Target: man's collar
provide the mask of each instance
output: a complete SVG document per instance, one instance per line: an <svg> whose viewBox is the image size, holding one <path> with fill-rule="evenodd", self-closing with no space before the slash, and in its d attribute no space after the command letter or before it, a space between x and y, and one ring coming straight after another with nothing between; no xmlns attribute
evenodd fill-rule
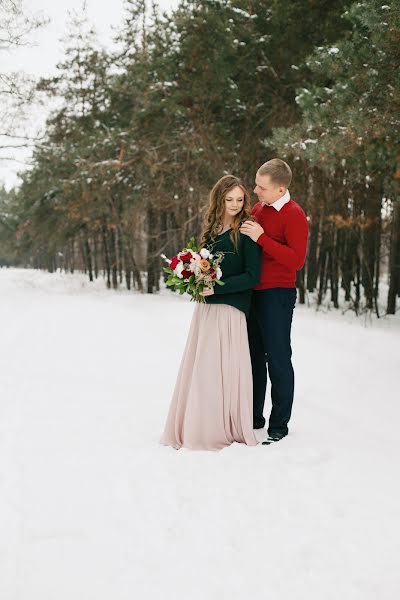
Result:
<svg viewBox="0 0 400 600"><path fill-rule="evenodd" d="M290 199L290 194L288 189L286 193L273 203L269 205L265 203L262 203L262 206L269 206L273 207L278 211L280 211L283 206L287 203L288 203Z"/></svg>

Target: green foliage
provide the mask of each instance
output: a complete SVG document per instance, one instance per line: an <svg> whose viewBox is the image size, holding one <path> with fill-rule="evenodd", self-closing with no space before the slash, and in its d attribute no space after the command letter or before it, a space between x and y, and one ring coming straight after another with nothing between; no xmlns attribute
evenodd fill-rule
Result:
<svg viewBox="0 0 400 600"><path fill-rule="evenodd" d="M257 166L277 154L292 164L295 178L291 190L311 217L310 225L318 241L314 261L325 291L324 261L334 270L348 252L360 253L362 265L352 264L349 276L354 283L363 268L364 289L368 288L366 272L374 271L371 280L378 277L379 234L389 227L381 219L381 210L390 217L399 182L400 84L399 70L400 22L398 2L305 0L282 1L246 0L183 0L172 14L161 14L155 5L150 10L144 0L127 0L124 19L116 35L117 49L107 53L98 42L84 14L73 17L66 39L65 55L55 78L39 82L38 90L57 99L57 106L47 122L45 138L35 149L32 169L22 175L22 184L12 201L12 230L15 237L15 255L28 261L61 255L72 245L72 255L81 244L95 256L99 245L103 248L99 263L108 270L135 270L138 283L141 271L148 272L148 291L156 290L161 269L159 253L171 253L201 231L203 211L211 185L224 173L236 173L251 185ZM332 248L343 243L343 256L325 258L325 246ZM12 234L0 228L0 242ZM368 239L368 223L378 227ZM349 240L343 235L344 225L351 234ZM193 238L187 248L195 249Z"/></svg>
<svg viewBox="0 0 400 600"><path fill-rule="evenodd" d="M330 170L345 160L355 164L354 174L359 174L359 179L380 169L382 178L389 171L395 170L400 133L400 79L399 75L400 19L400 8L398 2L393 1L383 5L375 0L354 3L342 16L351 25L351 35L338 40L334 45L317 47L307 60L307 65L313 76L311 84L298 89L296 98L302 117L294 127L278 129L268 143L276 147L287 156L295 156Z"/></svg>

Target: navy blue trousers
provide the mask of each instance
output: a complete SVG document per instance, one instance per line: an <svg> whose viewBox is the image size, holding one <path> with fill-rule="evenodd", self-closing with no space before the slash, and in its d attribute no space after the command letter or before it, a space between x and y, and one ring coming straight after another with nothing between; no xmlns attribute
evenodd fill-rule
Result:
<svg viewBox="0 0 400 600"><path fill-rule="evenodd" d="M265 419L263 415L268 376L271 384L271 390L272 408L269 420L268 432L271 436L276 433L286 435L293 405L294 385L294 374L291 359L292 354L291 345L291 328L293 312L296 300L296 288L273 288L253 292L251 308L247 324L253 376L253 419L255 429L265 426Z"/></svg>

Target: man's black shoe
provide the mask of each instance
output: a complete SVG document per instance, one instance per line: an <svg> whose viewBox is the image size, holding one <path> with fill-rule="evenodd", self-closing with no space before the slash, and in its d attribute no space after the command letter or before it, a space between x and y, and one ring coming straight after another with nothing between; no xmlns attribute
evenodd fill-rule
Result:
<svg viewBox="0 0 400 600"><path fill-rule="evenodd" d="M288 434L272 434L268 436L268 437L264 442L263 440L262 445L269 445L273 443L277 442L284 438Z"/></svg>
<svg viewBox="0 0 400 600"><path fill-rule="evenodd" d="M253 429L261 429L265 427L265 423L266 423L265 419L261 420L253 421Z"/></svg>

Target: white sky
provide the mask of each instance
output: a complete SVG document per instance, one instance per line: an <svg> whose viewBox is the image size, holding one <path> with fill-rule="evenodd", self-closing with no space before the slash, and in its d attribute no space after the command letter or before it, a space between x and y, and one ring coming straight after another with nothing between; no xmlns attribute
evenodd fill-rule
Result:
<svg viewBox="0 0 400 600"><path fill-rule="evenodd" d="M55 65L62 59L62 44L60 40L64 35L68 18L68 12L72 10L79 10L82 6L84 0L24 0L25 12L46 16L51 22L33 35L31 39L33 46L22 48L12 52L0 52L0 72L15 71L23 71L38 77L50 75L55 72ZM102 43L107 46L111 46L113 33L112 28L122 21L124 0L101 1L97 0L86 0L89 18L96 30ZM10 161L0 161L0 181L4 182L8 188L14 185L17 181L16 173L23 168L23 164ZM157 0L162 10L168 10L178 5L178 0ZM36 129L43 124L45 115L40 114L33 116L33 122L28 126ZM21 161L29 154L25 151L14 151L14 155ZM11 152L7 152L9 157Z"/></svg>

